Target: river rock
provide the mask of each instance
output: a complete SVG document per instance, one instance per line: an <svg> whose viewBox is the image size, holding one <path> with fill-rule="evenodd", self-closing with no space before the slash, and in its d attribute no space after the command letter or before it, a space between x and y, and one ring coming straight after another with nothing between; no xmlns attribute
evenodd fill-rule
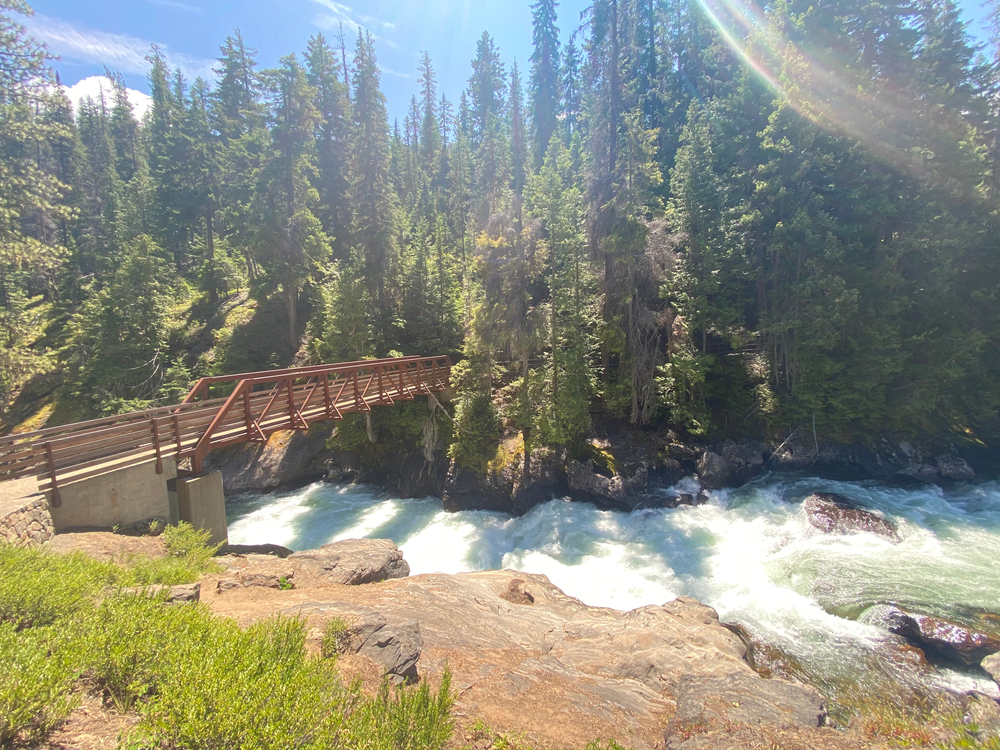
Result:
<svg viewBox="0 0 1000 750"><path fill-rule="evenodd" d="M847 498L831 493L817 493L807 497L803 502L803 507L812 526L826 533L848 534L866 532L872 533L896 543L901 541L896 524L883 518L876 513L859 507Z"/></svg>
<svg viewBox="0 0 1000 750"><path fill-rule="evenodd" d="M1000 653L996 653L985 658L981 663L982 669L989 673L998 684L1000 684Z"/></svg>
<svg viewBox="0 0 1000 750"><path fill-rule="evenodd" d="M975 630L956 622L908 611L895 605L877 605L864 612L863 619L868 623L877 625L905 638L918 646L929 656L935 656L940 660L969 667L978 667L985 658L1000 651L1000 638L992 634Z"/></svg>
<svg viewBox="0 0 1000 750"><path fill-rule="evenodd" d="M576 461L571 461L568 467L567 474L569 489L574 500L590 502L602 508L621 508L628 509L626 494L625 482L621 476L607 477L596 473L592 459L586 464Z"/></svg>
<svg viewBox="0 0 1000 750"><path fill-rule="evenodd" d="M265 443L247 443L211 453L206 459L206 470L221 470L226 493L268 490L290 483L325 476L327 469L325 464L329 457L326 444L333 428L320 426L306 431L279 431L272 434Z"/></svg>
<svg viewBox="0 0 1000 750"><path fill-rule="evenodd" d="M337 601L317 601L320 590L294 592L311 598L302 604L280 610L286 614L306 616L310 626L322 629L322 621L357 610L359 619L371 609L393 626L418 618L422 647L419 665L421 676L435 678L447 667L452 671L458 712L478 718L502 731L524 732L536 738L539 745L561 748L583 747L597 737L611 738L637 750L650 750L662 744L663 728L674 706L678 688L686 675L722 676L738 672L758 679L744 660L743 642L719 624L715 610L683 597L661 606L647 606L628 612L588 606L560 591L543 576L511 571L490 571L452 575L434 574L387 581L363 590L330 590ZM236 598L218 597L212 602L223 614L227 605L243 612ZM509 600L511 590L527 595L516 603Z"/></svg>
<svg viewBox="0 0 1000 750"><path fill-rule="evenodd" d="M318 571L325 571L325 575L333 582L348 585L360 585L409 576L410 569L401 552L391 540L356 539L340 541L325 545L318 549L295 553L286 558L292 561L306 563Z"/></svg>
<svg viewBox="0 0 1000 750"><path fill-rule="evenodd" d="M280 545L272 544L242 545L224 544L217 553L217 556L236 555L269 555L284 559L293 553L293 550Z"/></svg>
<svg viewBox="0 0 1000 750"><path fill-rule="evenodd" d="M511 498L512 509L515 515L522 515L535 506L549 501L557 497L563 497L569 494L566 467L566 451L547 448L540 448L532 451L529 467L529 476L525 478L523 470L516 483Z"/></svg>
<svg viewBox="0 0 1000 750"><path fill-rule="evenodd" d="M703 454L698 466L698 477L703 487L707 489L720 489L726 486L730 476L730 466L726 459L714 452L708 451Z"/></svg>
<svg viewBox="0 0 1000 750"><path fill-rule="evenodd" d="M975 480L975 472L972 468L965 460L958 456L951 455L937 456L935 462L939 473L942 478L954 481L969 482Z"/></svg>
<svg viewBox="0 0 1000 750"><path fill-rule="evenodd" d="M451 512L466 510L483 510L512 513L514 511L512 498L515 481L514 467L503 467L498 473L489 472L482 474L452 461L444 484L442 496L445 510Z"/></svg>
<svg viewBox="0 0 1000 750"><path fill-rule="evenodd" d="M677 700L677 710L666 728L667 748L680 748L685 746L691 735L701 729L717 725L747 724L752 725L791 726L817 728L825 725L827 716L825 701L817 691L803 685L776 679L765 680L755 675L742 673L731 673L723 676L685 676L680 682Z"/></svg>

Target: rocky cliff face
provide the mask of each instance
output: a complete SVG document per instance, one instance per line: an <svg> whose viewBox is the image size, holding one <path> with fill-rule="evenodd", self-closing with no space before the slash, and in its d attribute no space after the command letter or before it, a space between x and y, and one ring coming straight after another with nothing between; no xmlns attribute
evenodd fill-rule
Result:
<svg viewBox="0 0 1000 750"><path fill-rule="evenodd" d="M586 449L593 458L569 455L566 450L537 449L532 452L529 473L524 473L524 455L516 454L497 469L482 474L449 461L440 445L429 462L418 448L391 452L380 466L365 466L352 453L326 449L333 426L317 426L307 432L282 432L272 435L266 444L246 444L209 456L208 468L221 470L227 494L264 490L324 477L333 481L355 481L375 484L403 497L442 496L447 510L493 510L519 515L555 497L568 497L609 509L626 510L675 504L685 500L668 492L649 492L654 488L667 488L685 476L696 475L705 490L739 486L765 471L797 470L845 477L934 482L973 481L976 473L956 452L936 454L907 443L881 442L873 446L827 445L791 439L777 446L747 439L717 443L687 443L668 430L649 433L622 428L589 440Z"/></svg>

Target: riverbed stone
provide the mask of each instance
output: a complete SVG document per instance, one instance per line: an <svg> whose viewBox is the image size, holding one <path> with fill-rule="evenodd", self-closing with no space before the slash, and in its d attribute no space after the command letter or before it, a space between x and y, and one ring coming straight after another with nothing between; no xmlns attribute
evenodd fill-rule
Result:
<svg viewBox="0 0 1000 750"><path fill-rule="evenodd" d="M580 501L591 502L599 507L628 509L625 482L621 476L609 477L596 473L593 460L589 460L586 464L576 461L570 461L567 472L568 483L573 498Z"/></svg>
<svg viewBox="0 0 1000 750"><path fill-rule="evenodd" d="M980 665L1000 686L1000 653L996 653L984 658Z"/></svg>
<svg viewBox="0 0 1000 750"><path fill-rule="evenodd" d="M866 611L863 616L864 621L882 627L920 647L928 657L935 657L940 660L969 667L977 667L989 656L1000 652L1000 636L977 630L953 621L909 611L895 605L878 605Z"/></svg>
<svg viewBox="0 0 1000 750"><path fill-rule="evenodd" d="M707 489L720 489L726 486L730 475L730 467L728 461L716 452L706 451L702 456L698 466L698 477L703 487Z"/></svg>
<svg viewBox="0 0 1000 750"><path fill-rule="evenodd" d="M827 709L823 697L814 689L797 683L776 679L764 679L756 675L741 673L731 673L724 675L687 675L680 681L677 698L677 710L666 728L667 748L679 748L689 739L693 729L722 724L737 724L808 727L817 728L826 725Z"/></svg>
<svg viewBox="0 0 1000 750"><path fill-rule="evenodd" d="M816 493L807 497L803 502L803 508L812 526L826 533L848 534L865 532L872 533L896 544L901 541L897 525L872 511L859 507L847 498L831 493Z"/></svg>
<svg viewBox="0 0 1000 750"><path fill-rule="evenodd" d="M391 540L362 539L340 541L325 545L318 549L295 553L289 556L288 560L306 564L327 576L330 581L346 585L360 585L409 576L410 569L401 552Z"/></svg>

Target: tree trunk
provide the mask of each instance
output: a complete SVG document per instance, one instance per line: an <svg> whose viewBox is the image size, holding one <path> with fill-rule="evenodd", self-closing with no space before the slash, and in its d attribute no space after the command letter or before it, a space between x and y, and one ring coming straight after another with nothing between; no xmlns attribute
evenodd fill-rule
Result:
<svg viewBox="0 0 1000 750"><path fill-rule="evenodd" d="M209 287L208 291L210 304L215 305L218 301L218 292L216 274L214 243L214 235L213 212L211 208L207 208L205 217L206 227L207 257L209 265Z"/></svg>
<svg viewBox="0 0 1000 750"><path fill-rule="evenodd" d="M284 286L284 295L288 317L289 327L290 341L294 355L298 350L299 346L299 342L297 334L297 288L292 284L286 283Z"/></svg>

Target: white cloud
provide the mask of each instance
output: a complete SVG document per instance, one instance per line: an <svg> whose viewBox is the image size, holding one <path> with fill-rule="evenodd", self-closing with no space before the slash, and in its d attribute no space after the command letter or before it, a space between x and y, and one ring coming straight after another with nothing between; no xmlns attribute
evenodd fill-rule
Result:
<svg viewBox="0 0 1000 750"><path fill-rule="evenodd" d="M191 5L175 0L144 0L148 3L162 7L186 11L196 13L201 13L202 9L199 7Z"/></svg>
<svg viewBox="0 0 1000 750"><path fill-rule="evenodd" d="M125 35L79 28L58 19L41 15L37 15L24 21L32 36L48 45L50 51L64 59L90 64L103 65L116 72L145 75L150 67L147 60L152 42ZM200 77L211 79L214 61L196 58L180 53L173 53L164 45L159 45L170 68L180 68L189 78Z"/></svg>
<svg viewBox="0 0 1000 750"><path fill-rule="evenodd" d="M393 23L375 18L367 15L355 15L351 7L335 0L310 0L331 12L318 17L314 24L321 28L335 31L341 24L345 27L355 31L377 27L386 32L396 29ZM395 47L394 43L386 42L391 46Z"/></svg>
<svg viewBox="0 0 1000 750"><path fill-rule="evenodd" d="M110 99L112 92L112 84L105 76L92 76L83 79L70 87L63 87L75 110L78 109L80 101L89 97L96 101L100 98L102 90L106 98ZM128 98L134 109L135 118L142 120L151 105L151 97L143 92L132 89L127 89Z"/></svg>
<svg viewBox="0 0 1000 750"><path fill-rule="evenodd" d="M411 79L414 77L412 74L402 73L388 68L380 67L382 74L403 79Z"/></svg>

